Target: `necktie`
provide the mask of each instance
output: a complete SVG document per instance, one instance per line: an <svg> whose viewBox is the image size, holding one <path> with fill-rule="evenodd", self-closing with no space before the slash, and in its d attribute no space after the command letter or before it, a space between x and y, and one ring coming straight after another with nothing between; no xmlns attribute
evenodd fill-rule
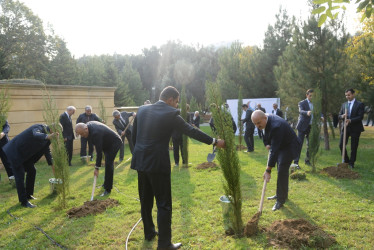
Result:
<svg viewBox="0 0 374 250"><path fill-rule="evenodd" d="M348 118L350 118L351 110L350 111L351 103L352 102L348 102L348 108L347 112L348 114Z"/></svg>

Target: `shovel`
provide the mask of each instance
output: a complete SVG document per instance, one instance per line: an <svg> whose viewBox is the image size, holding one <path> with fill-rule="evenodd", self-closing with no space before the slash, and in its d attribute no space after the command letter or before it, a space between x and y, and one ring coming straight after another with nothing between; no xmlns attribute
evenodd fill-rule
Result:
<svg viewBox="0 0 374 250"><path fill-rule="evenodd" d="M347 119L348 107L346 107L345 110L344 126L342 127L344 127L343 130L344 128L343 135L343 139L342 156L342 163L338 163L337 166L338 167L343 167L347 168L348 167L348 163L344 163L344 159L346 148L346 134L347 126L346 121Z"/></svg>
<svg viewBox="0 0 374 250"><path fill-rule="evenodd" d="M215 158L216 154L215 155L216 150L216 146L213 147L213 152L208 154L207 159L208 162L212 162Z"/></svg>
<svg viewBox="0 0 374 250"><path fill-rule="evenodd" d="M247 236L251 236L256 234L258 230L258 224L260 217L262 213L264 198L267 183L265 179L264 181L261 198L259 207L259 211L255 214L247 224L244 230L245 235Z"/></svg>
<svg viewBox="0 0 374 250"><path fill-rule="evenodd" d="M94 176L93 187L90 201L93 201L95 190L97 177L96 175Z"/></svg>

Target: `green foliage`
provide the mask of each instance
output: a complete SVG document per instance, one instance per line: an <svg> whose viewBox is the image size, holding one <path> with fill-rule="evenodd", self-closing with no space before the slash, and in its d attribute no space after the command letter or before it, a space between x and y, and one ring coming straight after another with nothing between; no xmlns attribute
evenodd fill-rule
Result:
<svg viewBox="0 0 374 250"><path fill-rule="evenodd" d="M43 109L44 107L43 116L44 120L53 132L57 132L59 135L56 137L51 139L51 145L52 149L51 151L53 159L54 171L55 177L63 182L56 185L57 187L58 198L59 208L66 208L67 202L67 197L69 193L69 170L68 161L66 149L64 144L64 140L62 134L62 128L59 123L59 115L56 103L54 99L49 92L45 86L44 92Z"/></svg>
<svg viewBox="0 0 374 250"><path fill-rule="evenodd" d="M103 100L101 98L99 101L99 117L104 121L106 121L107 115Z"/></svg>
<svg viewBox="0 0 374 250"><path fill-rule="evenodd" d="M239 137L238 135L239 149L241 150L243 135L243 125L241 121L241 119L243 112L242 106L243 104L242 91L242 87L239 88L238 99L238 110L237 108L238 119L237 123L239 128Z"/></svg>
<svg viewBox="0 0 374 250"><path fill-rule="evenodd" d="M10 108L10 105L8 91L6 87L2 86L0 92L0 126L1 130L2 128L5 123L7 119L8 112Z"/></svg>
<svg viewBox="0 0 374 250"><path fill-rule="evenodd" d="M200 106L197 102L195 98L195 97L192 96L190 100L190 111L193 112L197 111L201 112L201 108Z"/></svg>
<svg viewBox="0 0 374 250"><path fill-rule="evenodd" d="M316 166L320 152L319 146L320 146L321 123L320 119L321 115L321 92L318 87L314 89L313 98L313 110L312 112L313 116L310 135L309 136L309 154L310 160L312 167L312 172L316 172Z"/></svg>
<svg viewBox="0 0 374 250"><path fill-rule="evenodd" d="M231 116L228 110L224 108L221 94L217 84L211 83L207 83L207 91L208 99L211 104L211 109L214 120L214 122L219 138L225 140L225 149L219 149L217 158L220 163L225 180L223 186L226 196L230 199L233 210L233 215L232 222L234 233L238 236L242 236L243 232L242 209L242 201L240 181L240 165L235 143L235 136L232 130L232 125Z"/></svg>
<svg viewBox="0 0 374 250"><path fill-rule="evenodd" d="M187 102L186 93L186 89L185 85L182 85L182 89L180 97L181 111L181 115L184 120L187 121L188 112L187 111ZM188 138L184 133L183 136L183 140L182 153L182 158L186 167L188 164L188 142Z"/></svg>

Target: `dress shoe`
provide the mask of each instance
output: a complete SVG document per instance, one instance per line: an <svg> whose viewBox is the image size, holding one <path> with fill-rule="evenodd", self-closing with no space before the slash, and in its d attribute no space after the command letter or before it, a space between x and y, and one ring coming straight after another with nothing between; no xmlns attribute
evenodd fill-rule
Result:
<svg viewBox="0 0 374 250"><path fill-rule="evenodd" d="M267 197L268 200L272 200L277 199L277 195L273 195L275 196Z"/></svg>
<svg viewBox="0 0 374 250"><path fill-rule="evenodd" d="M102 197L103 197L110 194L110 191L105 190L103 194L99 195Z"/></svg>
<svg viewBox="0 0 374 250"><path fill-rule="evenodd" d="M281 203L277 201L273 207L272 210L273 211L279 210L282 206L283 208L283 203Z"/></svg>
<svg viewBox="0 0 374 250"><path fill-rule="evenodd" d="M301 168L297 163L295 167L297 170L301 170Z"/></svg>
<svg viewBox="0 0 374 250"><path fill-rule="evenodd" d="M180 243L174 243L176 244L171 244L167 247L159 247L156 249L161 250L167 250L178 249L183 245Z"/></svg>
<svg viewBox="0 0 374 250"><path fill-rule="evenodd" d="M28 202L24 203L20 204L24 207L30 208L34 208L37 206L35 205L34 205L31 203L27 201Z"/></svg>
<svg viewBox="0 0 374 250"><path fill-rule="evenodd" d="M354 164L349 164L349 168L352 169L354 168Z"/></svg>
<svg viewBox="0 0 374 250"><path fill-rule="evenodd" d="M305 164L309 166L311 166L311 165L310 161L305 161Z"/></svg>
<svg viewBox="0 0 374 250"><path fill-rule="evenodd" d="M255 151L253 150L248 150L243 152L248 153Z"/></svg>
<svg viewBox="0 0 374 250"><path fill-rule="evenodd" d="M156 231L149 237L145 237L145 240L150 241L152 241L158 234L158 232Z"/></svg>
<svg viewBox="0 0 374 250"><path fill-rule="evenodd" d="M27 200L36 200L38 198L36 198L31 195L30 194L27 198Z"/></svg>
<svg viewBox="0 0 374 250"><path fill-rule="evenodd" d="M179 163L175 163L175 167L178 167L179 165Z"/></svg>

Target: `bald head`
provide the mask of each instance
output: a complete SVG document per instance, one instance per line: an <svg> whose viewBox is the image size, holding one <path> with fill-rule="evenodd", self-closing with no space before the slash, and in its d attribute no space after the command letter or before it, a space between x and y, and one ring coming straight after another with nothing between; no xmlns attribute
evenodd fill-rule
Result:
<svg viewBox="0 0 374 250"><path fill-rule="evenodd" d="M77 125L76 123L75 130L76 134L81 136L82 137L87 138L89 134L89 131L87 125L83 123L78 123Z"/></svg>
<svg viewBox="0 0 374 250"><path fill-rule="evenodd" d="M266 126L267 122L267 118L266 114L262 111L261 110L257 110L252 113L251 119L255 126L259 129L264 129Z"/></svg>

